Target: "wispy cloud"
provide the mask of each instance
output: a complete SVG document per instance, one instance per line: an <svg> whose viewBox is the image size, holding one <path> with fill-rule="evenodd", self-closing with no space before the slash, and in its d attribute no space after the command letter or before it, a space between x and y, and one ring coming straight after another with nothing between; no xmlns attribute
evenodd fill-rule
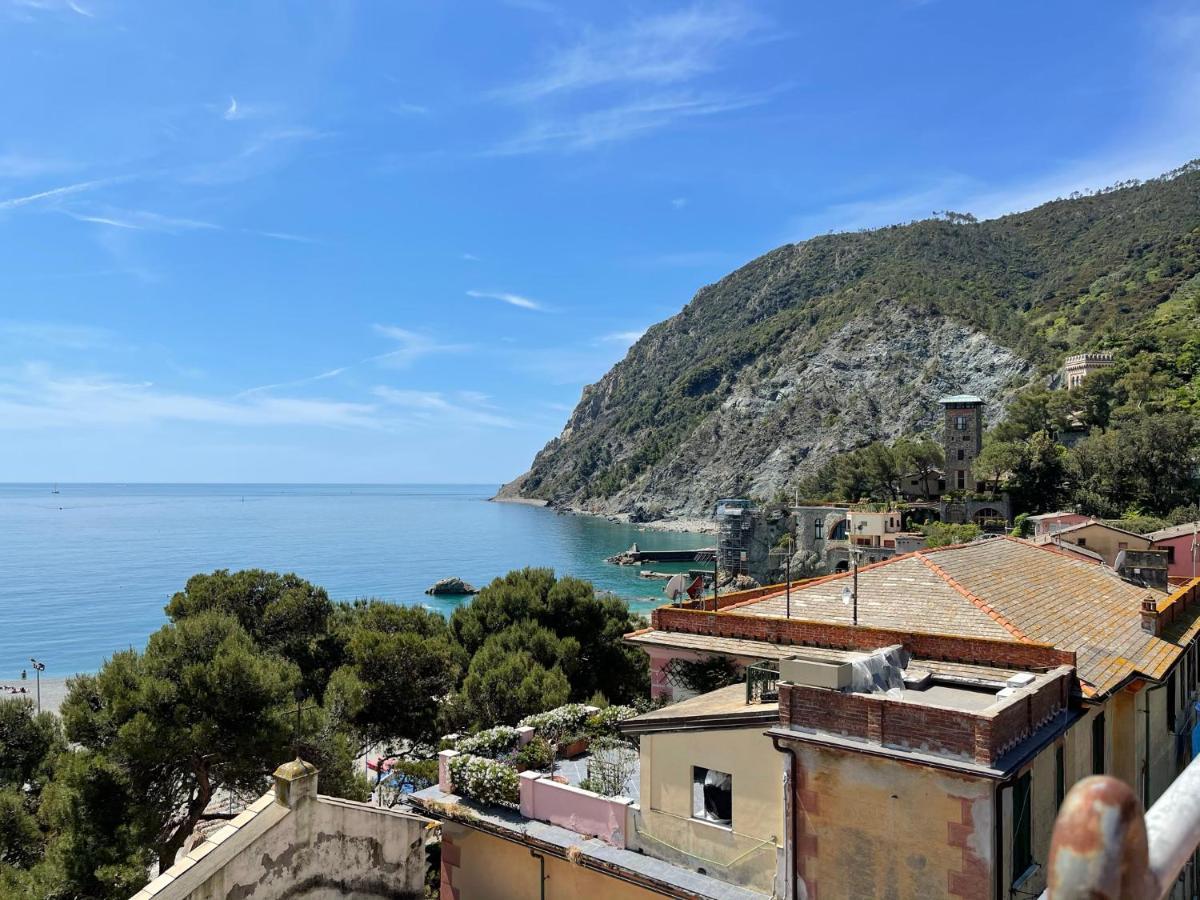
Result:
<svg viewBox="0 0 1200 900"><path fill-rule="evenodd" d="M85 6L75 0L7 0L7 3L0 3L0 11L7 11L11 18L26 22L33 22L37 14L60 14L69 13L75 16L91 19L95 14Z"/></svg>
<svg viewBox="0 0 1200 900"><path fill-rule="evenodd" d="M688 202L687 198L683 197L676 197L669 202L674 209L682 209L687 206Z"/></svg>
<svg viewBox="0 0 1200 900"><path fill-rule="evenodd" d="M373 391L374 395L390 406L401 408L417 418L432 424L459 424L507 428L516 427L516 422L510 418L481 407L487 396L474 392L459 392L451 399L441 392L397 388L386 386L378 386Z"/></svg>
<svg viewBox="0 0 1200 900"><path fill-rule="evenodd" d="M77 164L66 160L45 156L11 151L0 155L0 179L22 179L66 172L79 168Z"/></svg>
<svg viewBox="0 0 1200 900"><path fill-rule="evenodd" d="M171 390L147 381L130 381L107 375L62 375L42 365L24 365L15 378L0 381L0 430L67 427L76 428L87 425L125 426L169 421L238 426L313 426L371 428L381 427L377 404L321 399L282 398L261 396L230 400Z"/></svg>
<svg viewBox="0 0 1200 900"><path fill-rule="evenodd" d="M377 334L396 342L399 346L395 349L369 357L364 362L382 362L394 367L401 367L409 365L423 357L439 354L468 352L471 348L469 344L441 342L426 334L391 325L375 324L372 330Z"/></svg>
<svg viewBox="0 0 1200 900"><path fill-rule="evenodd" d="M84 212L63 208L62 213L78 221L119 229L171 234L178 234L191 231L228 231L275 240L308 244L316 243L315 239L301 235L284 232L246 228L231 229L213 222L182 217L170 216L143 210L125 210L109 208L94 212Z"/></svg>
<svg viewBox="0 0 1200 900"><path fill-rule="evenodd" d="M175 233L194 230L219 230L220 226L210 222L186 218L168 216L144 210L111 210L101 213L89 214L63 209L64 213L74 219L85 222L130 230L142 230Z"/></svg>
<svg viewBox="0 0 1200 900"><path fill-rule="evenodd" d="M0 210L8 210L39 203L56 201L66 197L94 190L121 179L108 178L106 179L97 179L70 184L22 196L0 200Z"/></svg>
<svg viewBox="0 0 1200 900"><path fill-rule="evenodd" d="M468 290L466 294L472 298L496 300L519 308L536 311L546 311L546 307L537 301L514 293L472 290Z"/></svg>
<svg viewBox="0 0 1200 900"><path fill-rule="evenodd" d="M622 344L627 346L637 342L646 333L646 329L634 330L620 331L602 335L598 340L605 343Z"/></svg>
<svg viewBox="0 0 1200 900"><path fill-rule="evenodd" d="M370 355L349 363L324 370L316 374L274 383L261 385L241 391L234 397L239 398L273 391L293 388L335 378L350 371L369 364L375 364L392 369L406 368L422 358L430 355L466 352L471 349L470 345L440 342L429 335L390 325L375 324L371 327L375 334L394 343L393 349Z"/></svg>
<svg viewBox="0 0 1200 900"><path fill-rule="evenodd" d="M0 321L0 341L18 345L21 350L39 352L47 348L55 348L73 350L88 350L111 345L116 337L107 329L93 326L50 322Z"/></svg>
<svg viewBox="0 0 1200 900"><path fill-rule="evenodd" d="M723 5L697 5L663 14L639 18L610 31L590 30L577 42L553 55L542 73L500 91L502 96L523 101L608 85L664 85L677 84L712 71L716 66L716 52L728 45L740 41L762 24L761 20L743 7Z"/></svg>
<svg viewBox="0 0 1200 900"><path fill-rule="evenodd" d="M65 374L39 362L19 366L0 369L0 432L95 426L124 428L165 423L187 423L245 428L312 427L382 431L397 433L417 428L514 428L518 423L495 409L485 394L469 391L447 393L382 386L373 387L365 400L346 400L323 397L277 396L261 393L224 398L157 385L151 381L133 380L106 374Z"/></svg>
<svg viewBox="0 0 1200 900"><path fill-rule="evenodd" d="M609 30L588 29L574 42L552 54L537 74L494 92L498 98L533 111L532 121L524 130L488 149L486 155L518 155L553 150L586 151L612 142L630 139L684 121L757 106L768 101L770 92L733 92L703 87L697 82L719 69L722 52L764 30L764 20L742 6L729 3L697 4L667 13L638 17Z"/></svg>
<svg viewBox="0 0 1200 900"><path fill-rule="evenodd" d="M237 152L225 158L196 165L181 175L181 180L187 183L211 185L228 184L246 180L287 160L301 145L334 137L334 133L301 126L286 126L262 129L245 141Z"/></svg>
<svg viewBox="0 0 1200 900"><path fill-rule="evenodd" d="M523 132L494 146L486 154L499 156L520 155L550 150L582 151L668 127L683 120L702 118L761 105L769 101L770 93L752 94L719 94L687 92L646 97L592 111L536 122Z"/></svg>
<svg viewBox="0 0 1200 900"><path fill-rule="evenodd" d="M480 262L481 258L473 253L465 252L460 255L461 260L472 262Z"/></svg>

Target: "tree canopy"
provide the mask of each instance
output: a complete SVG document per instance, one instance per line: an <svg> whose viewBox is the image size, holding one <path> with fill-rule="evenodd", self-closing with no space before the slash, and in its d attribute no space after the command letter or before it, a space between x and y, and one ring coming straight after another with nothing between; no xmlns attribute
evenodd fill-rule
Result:
<svg viewBox="0 0 1200 900"><path fill-rule="evenodd" d="M448 620L423 608L368 600L334 604L324 590L294 575L253 570L196 575L165 606L169 622L149 638L145 649L116 653L97 673L71 678L59 719L50 713L36 715L29 701L0 702L0 899L95 900L130 897L147 881L154 862L168 867L201 820L228 816L213 803L226 793L249 797L262 793L277 765L297 751L321 769L321 792L365 801L371 789L359 773L361 754L391 747L416 767L430 763L439 735L453 729L489 727L599 694L619 702L648 693L647 669L640 655L620 642L638 624L621 600L597 597L590 583L527 568L497 579Z"/></svg>

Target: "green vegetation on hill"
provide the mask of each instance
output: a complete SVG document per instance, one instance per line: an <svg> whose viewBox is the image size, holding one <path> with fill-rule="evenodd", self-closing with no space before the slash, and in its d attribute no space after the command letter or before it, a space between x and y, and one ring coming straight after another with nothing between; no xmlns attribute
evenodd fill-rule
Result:
<svg viewBox="0 0 1200 900"><path fill-rule="evenodd" d="M319 767L322 793L365 801L373 788L359 773L361 755L384 752L398 761L397 770L412 786L430 780L439 735L516 721L571 701L630 701L648 694L648 674L640 654L619 641L638 624L622 601L597 597L589 583L528 568L496 580L448 619L427 610L375 601L332 603L324 590L297 577L255 570L197 575L167 605L168 624L151 636L144 651L118 652L95 674L72 678L61 716L35 714L28 700L0 701L0 900L36 897L46 900L124 900L147 882L154 863L166 868L203 819L226 818L224 794L255 798L268 788L270 772L296 752Z"/></svg>
<svg viewBox="0 0 1200 900"><path fill-rule="evenodd" d="M1200 397L1190 357L1196 352L1197 296L1200 291L1200 163L1193 162L1161 178L1056 200L1029 211L979 223L959 214L856 233L826 235L776 249L701 291L677 316L653 327L599 383L587 388L562 437L549 442L526 475L506 488L510 493L570 503L602 502L625 490L627 507L654 476L686 481L697 463L672 459L682 444L705 423L723 422L717 413L739 388L758 385L766 374L776 370L784 347L801 358L814 352L850 320L901 306L933 321L950 318L1017 352L1043 375L1050 375L1070 352L1105 349L1125 360L1125 387L1135 396L1157 382L1170 382L1181 408L1190 408ZM731 464L729 490L739 486L737 469L759 464L787 438L785 418L775 439ZM809 472L825 460L801 458L799 465ZM1168 362L1167 373L1149 367L1151 359ZM844 388L853 392L855 372L847 371Z"/></svg>

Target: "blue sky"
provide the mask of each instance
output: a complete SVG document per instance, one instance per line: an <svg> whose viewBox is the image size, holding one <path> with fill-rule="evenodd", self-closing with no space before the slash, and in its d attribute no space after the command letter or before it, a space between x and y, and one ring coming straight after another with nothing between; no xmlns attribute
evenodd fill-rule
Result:
<svg viewBox="0 0 1200 900"><path fill-rule="evenodd" d="M697 289L768 249L818 233L900 222L946 208L992 217L1081 189L1159 173L1200 154L1200 13L1193 4L1102 2L595 3L518 0L508 2L136 3L119 0L0 0L0 394L0 481L498 481L511 479L562 426L583 385L601 376L645 327L678 311Z"/></svg>

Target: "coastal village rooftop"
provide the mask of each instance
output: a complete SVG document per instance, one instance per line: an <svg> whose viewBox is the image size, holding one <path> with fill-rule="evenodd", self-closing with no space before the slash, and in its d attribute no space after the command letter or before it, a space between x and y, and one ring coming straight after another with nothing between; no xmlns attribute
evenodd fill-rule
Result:
<svg viewBox="0 0 1200 900"><path fill-rule="evenodd" d="M792 585L790 591L781 586L722 601L720 611L705 609L703 603L654 610L650 628L626 636L629 642L646 648L673 647L697 652L733 654L747 658L778 659L792 644L865 651L900 642L922 660L972 661L1018 668L1075 665L1085 696L1105 695L1137 675L1158 679L1169 669L1200 626L1190 589L1169 596L1123 581L1115 572L1056 549L1002 536L970 544L922 550L862 568L858 573L856 627L851 605L843 602L843 590L853 577L845 572Z"/></svg>

